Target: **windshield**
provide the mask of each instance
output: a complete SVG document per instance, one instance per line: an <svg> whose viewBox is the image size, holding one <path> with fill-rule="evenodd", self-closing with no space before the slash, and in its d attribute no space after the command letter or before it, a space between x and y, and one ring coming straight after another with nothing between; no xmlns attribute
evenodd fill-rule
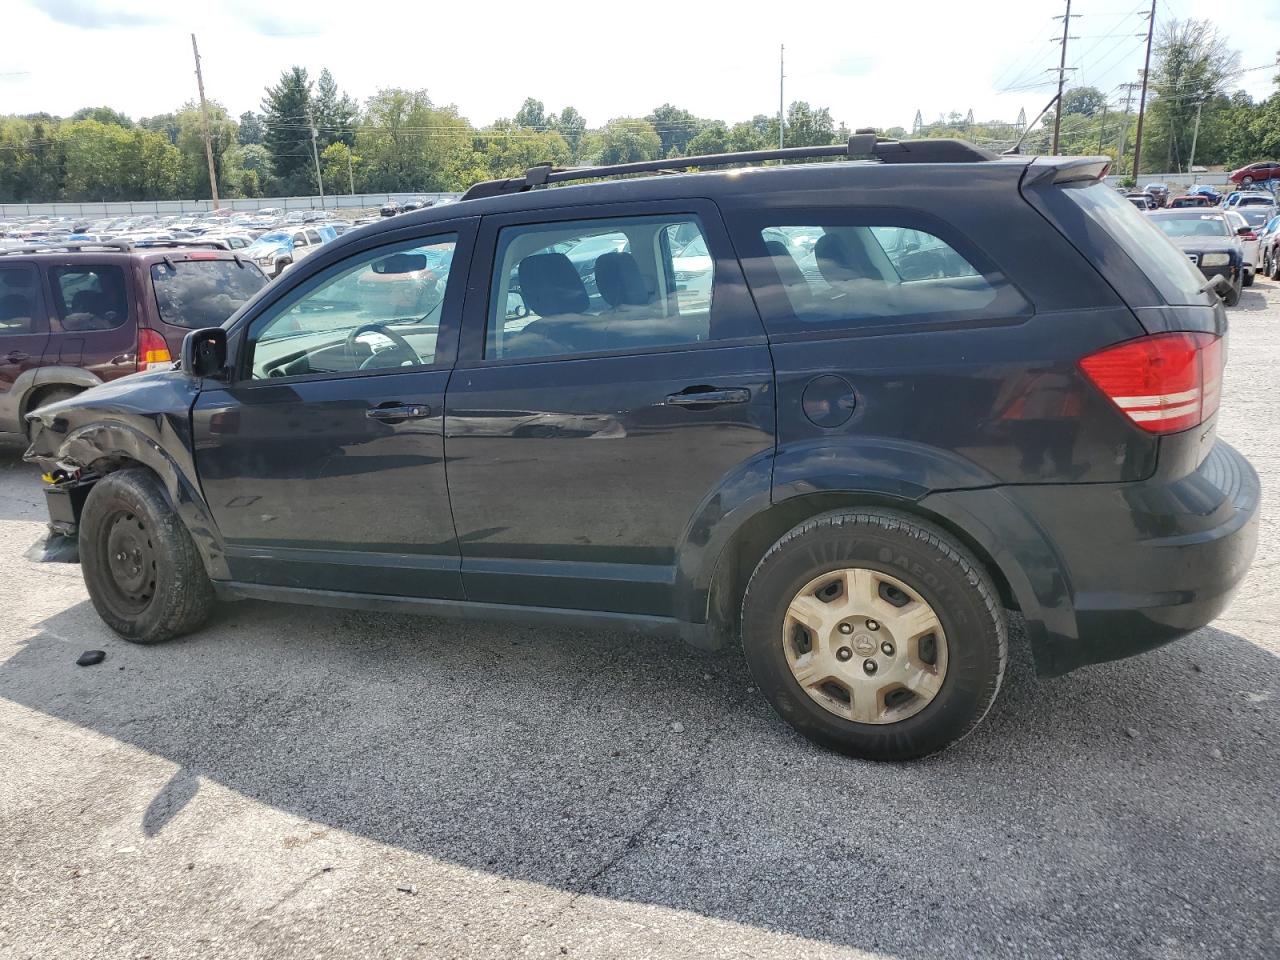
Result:
<svg viewBox="0 0 1280 960"><path fill-rule="evenodd" d="M1201 214L1196 216L1180 217L1157 217L1153 219L1162 232L1171 237L1203 236L1208 237L1227 237L1232 235L1224 217L1219 214Z"/></svg>
<svg viewBox="0 0 1280 960"><path fill-rule="evenodd" d="M1238 211L1239 215L1251 226L1260 227L1267 222L1271 212L1268 208L1243 208Z"/></svg>
<svg viewBox="0 0 1280 960"><path fill-rule="evenodd" d="M1166 220L1156 215L1140 213L1137 208L1106 186L1100 183L1086 187L1067 189L1062 192L1115 239L1154 285L1167 304L1205 304L1206 296L1200 291L1205 280L1182 251L1175 246L1163 230L1153 227L1152 219ZM1205 218L1221 220L1221 214L1189 213L1186 217L1166 218L1174 222Z"/></svg>
<svg viewBox="0 0 1280 960"><path fill-rule="evenodd" d="M157 304L162 320L167 324L189 328L201 328L221 325L245 302L267 283L267 279L256 266L231 260L162 261L151 266L151 273Z"/></svg>

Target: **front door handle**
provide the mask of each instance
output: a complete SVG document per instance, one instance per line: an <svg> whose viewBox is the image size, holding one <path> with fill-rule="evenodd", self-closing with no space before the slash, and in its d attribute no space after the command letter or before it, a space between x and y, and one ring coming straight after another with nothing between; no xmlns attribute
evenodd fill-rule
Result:
<svg viewBox="0 0 1280 960"><path fill-rule="evenodd" d="M708 407L718 405L747 403L750 399L750 390L746 388L723 388L693 387L679 393L668 396L665 400L666 405L689 407Z"/></svg>
<svg viewBox="0 0 1280 960"><path fill-rule="evenodd" d="M408 404L397 402L387 402L366 411L366 418L373 420L392 423L418 419L425 419L430 417L430 407L425 404Z"/></svg>
<svg viewBox="0 0 1280 960"><path fill-rule="evenodd" d="M30 359L30 355L24 352L14 350L7 354L6 361L12 363L18 363L26 361Z"/></svg>

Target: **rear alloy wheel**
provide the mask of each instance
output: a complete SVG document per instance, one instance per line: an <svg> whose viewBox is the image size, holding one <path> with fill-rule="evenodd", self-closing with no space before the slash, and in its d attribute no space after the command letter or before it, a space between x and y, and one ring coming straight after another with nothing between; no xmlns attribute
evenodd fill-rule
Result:
<svg viewBox="0 0 1280 960"><path fill-rule="evenodd" d="M169 505L155 476L143 469L127 469L110 474L91 487L79 523L80 558L85 582L94 607L107 625L126 640L144 644L160 642L196 629L209 616L215 601L211 582L186 527Z"/></svg>
<svg viewBox="0 0 1280 960"><path fill-rule="evenodd" d="M905 760L935 752L962 738L980 722L994 701L1002 679L1007 652L1007 629L995 588L979 562L963 546L927 521L885 509L825 513L795 528L775 544L756 567L744 599L742 614L743 649L755 680L780 715L804 736L832 749L872 760Z"/></svg>
<svg viewBox="0 0 1280 960"><path fill-rule="evenodd" d="M928 603L897 578L868 568L844 568L819 576L804 586L789 604L783 626L782 643L793 678L811 699L835 715L860 723L887 724L913 716L933 701L946 677L948 656L945 631L936 613Z"/></svg>

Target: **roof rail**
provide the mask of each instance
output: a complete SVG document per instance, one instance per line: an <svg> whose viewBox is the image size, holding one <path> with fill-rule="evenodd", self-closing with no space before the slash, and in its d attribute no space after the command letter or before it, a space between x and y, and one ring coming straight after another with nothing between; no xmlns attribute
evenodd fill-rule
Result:
<svg viewBox="0 0 1280 960"><path fill-rule="evenodd" d="M0 248L0 255L10 255L53 252L75 252L112 250L126 252L134 247L126 240L104 240L98 241L55 242L40 244L34 244L11 248Z"/></svg>
<svg viewBox="0 0 1280 960"><path fill-rule="evenodd" d="M465 192L461 200L477 199L521 192L563 182L647 173L670 173L695 167L721 166L742 163L757 163L772 160L794 160L824 158L843 159L854 157L870 157L885 163L935 163L980 162L995 160L998 156L966 141L953 139L925 139L901 141L880 139L870 129L860 129L843 144L787 148L706 155L592 167L562 169L546 164L529 168L523 177L478 182Z"/></svg>

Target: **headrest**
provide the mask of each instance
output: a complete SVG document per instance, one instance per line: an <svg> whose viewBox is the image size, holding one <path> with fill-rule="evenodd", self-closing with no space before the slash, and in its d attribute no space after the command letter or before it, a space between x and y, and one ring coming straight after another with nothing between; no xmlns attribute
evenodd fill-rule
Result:
<svg viewBox="0 0 1280 960"><path fill-rule="evenodd" d="M648 287L634 257L627 252L613 252L600 255L595 262L595 280L601 296L613 307L628 305L642 305L649 302Z"/></svg>
<svg viewBox="0 0 1280 960"><path fill-rule="evenodd" d="M814 252L819 271L828 284L832 284L861 279L883 279L875 268L865 250L858 244L851 243L842 235L826 233L817 242L814 248Z"/></svg>
<svg viewBox="0 0 1280 960"><path fill-rule="evenodd" d="M581 277L567 256L562 253L545 253L527 256L520 261L518 269L521 296L527 308L536 315L543 317L586 312L589 306L589 298Z"/></svg>

